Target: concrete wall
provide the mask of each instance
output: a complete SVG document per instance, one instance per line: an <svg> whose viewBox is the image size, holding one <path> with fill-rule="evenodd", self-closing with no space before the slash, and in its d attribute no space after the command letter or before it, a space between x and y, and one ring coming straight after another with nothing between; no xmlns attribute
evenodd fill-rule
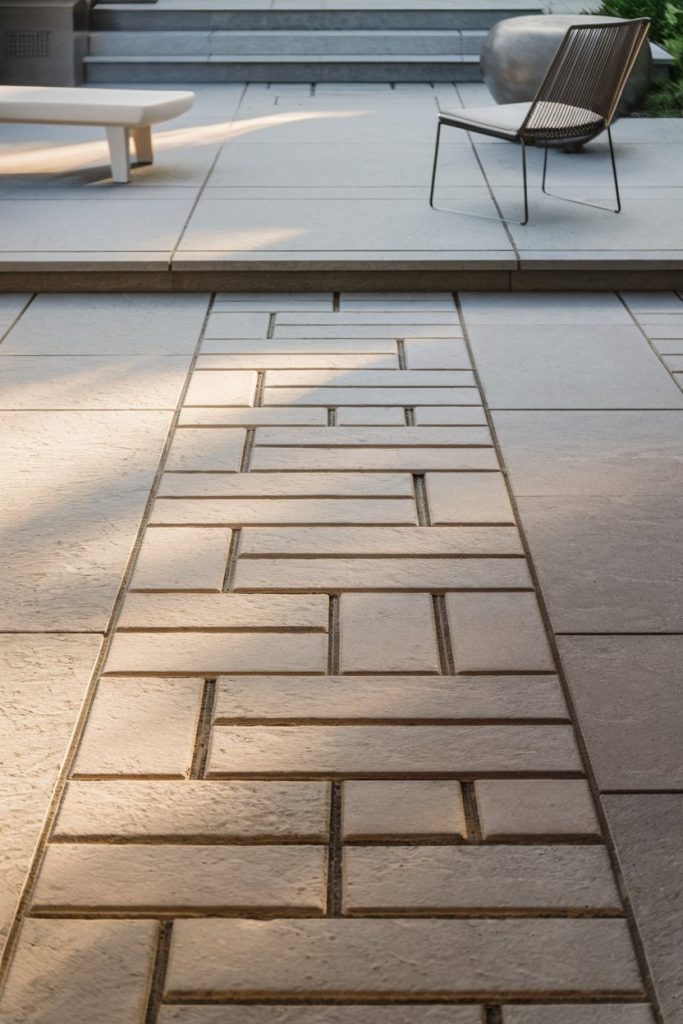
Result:
<svg viewBox="0 0 683 1024"><path fill-rule="evenodd" d="M87 48L87 23L90 0L0 0L0 82L7 84L70 86L79 84L82 80L82 62Z"/></svg>

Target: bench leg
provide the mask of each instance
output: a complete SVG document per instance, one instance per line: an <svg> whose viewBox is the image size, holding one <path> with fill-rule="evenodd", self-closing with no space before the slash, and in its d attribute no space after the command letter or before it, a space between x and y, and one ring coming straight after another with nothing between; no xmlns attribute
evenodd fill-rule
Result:
<svg viewBox="0 0 683 1024"><path fill-rule="evenodd" d="M151 127L136 127L131 129L132 136L136 155L137 163L142 164L153 164L153 151Z"/></svg>
<svg viewBox="0 0 683 1024"><path fill-rule="evenodd" d="M107 127L106 129L110 152L112 176L115 181L125 183L130 181L129 129L125 127Z"/></svg>

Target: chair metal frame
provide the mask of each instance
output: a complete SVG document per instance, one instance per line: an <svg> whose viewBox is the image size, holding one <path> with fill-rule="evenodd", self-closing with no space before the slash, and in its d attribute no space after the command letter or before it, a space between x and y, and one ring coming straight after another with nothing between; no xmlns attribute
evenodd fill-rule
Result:
<svg viewBox="0 0 683 1024"><path fill-rule="evenodd" d="M542 145L544 149L542 192L549 197L618 214L622 208L611 127L628 78L649 30L650 18L573 25L568 28L520 127L515 130L498 129L493 126L471 122L455 114L439 114L430 190L429 203L431 208L508 224L507 219L436 206L434 199L442 127L446 126L520 143L521 155L524 215L519 225L527 225L529 217L526 144ZM606 129L616 200L616 209L552 193L546 188L549 148L587 141Z"/></svg>

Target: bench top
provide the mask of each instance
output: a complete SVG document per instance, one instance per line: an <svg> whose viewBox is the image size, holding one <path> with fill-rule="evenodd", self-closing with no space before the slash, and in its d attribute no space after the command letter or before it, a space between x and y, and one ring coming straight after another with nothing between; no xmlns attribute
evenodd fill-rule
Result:
<svg viewBox="0 0 683 1024"><path fill-rule="evenodd" d="M27 86L0 86L0 121L13 122L53 123L108 126L144 126L168 120L185 112L193 105L195 95L191 92L47 87Z"/></svg>

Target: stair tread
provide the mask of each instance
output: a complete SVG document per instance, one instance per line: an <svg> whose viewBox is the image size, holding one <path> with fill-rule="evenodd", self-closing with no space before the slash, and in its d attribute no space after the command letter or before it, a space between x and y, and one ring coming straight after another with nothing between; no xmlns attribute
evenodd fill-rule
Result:
<svg viewBox="0 0 683 1024"><path fill-rule="evenodd" d="M276 54L194 55L97 55L89 55L84 58L85 63L162 63L168 62L193 64L236 63L260 62L265 63L324 63L328 62L361 63L398 63L445 61L475 63L480 59L478 54L456 54L452 53L436 54L429 53L414 55L402 54L325 54L300 54L296 55Z"/></svg>

